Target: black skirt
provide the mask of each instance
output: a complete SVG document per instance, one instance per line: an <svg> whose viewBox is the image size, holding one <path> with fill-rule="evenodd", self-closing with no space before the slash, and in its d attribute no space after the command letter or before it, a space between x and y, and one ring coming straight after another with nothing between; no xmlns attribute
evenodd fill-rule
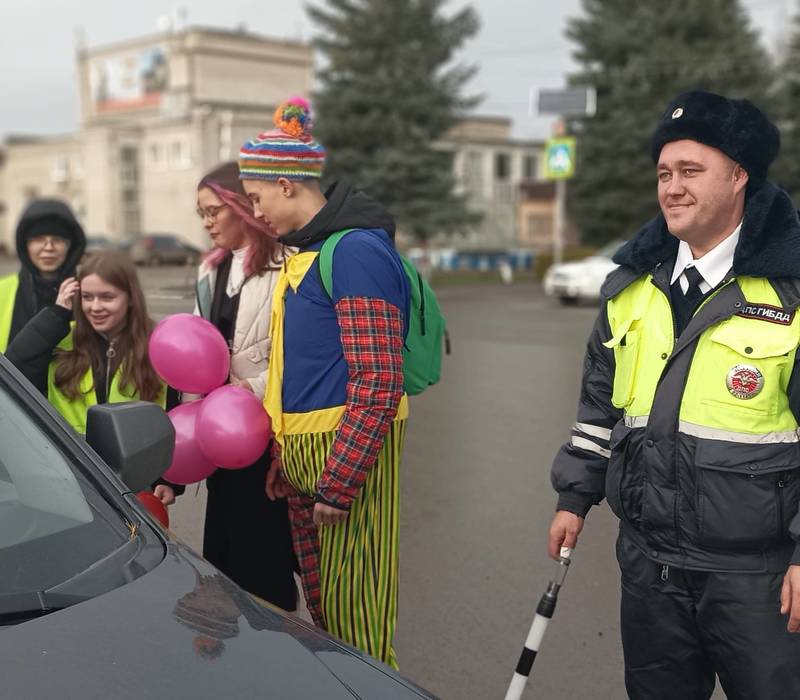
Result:
<svg viewBox="0 0 800 700"><path fill-rule="evenodd" d="M219 469L206 480L208 495L204 529L203 556L245 590L286 610L295 611L297 606L297 593L294 576L296 561L293 551L286 499L269 500L264 490L269 462L268 451L261 459L249 467L237 470Z"/></svg>

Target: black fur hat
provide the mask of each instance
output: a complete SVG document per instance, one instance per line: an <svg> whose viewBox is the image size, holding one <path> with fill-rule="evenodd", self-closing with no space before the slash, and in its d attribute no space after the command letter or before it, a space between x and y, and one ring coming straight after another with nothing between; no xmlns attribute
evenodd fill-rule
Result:
<svg viewBox="0 0 800 700"><path fill-rule="evenodd" d="M766 178L768 169L778 154L780 147L780 132L764 113L746 99L731 99L712 93L698 90L684 93L670 102L652 136L651 153L653 160L657 163L663 146L670 142L685 139L693 140L718 149L742 166L749 174L749 185L754 188L760 186Z"/></svg>

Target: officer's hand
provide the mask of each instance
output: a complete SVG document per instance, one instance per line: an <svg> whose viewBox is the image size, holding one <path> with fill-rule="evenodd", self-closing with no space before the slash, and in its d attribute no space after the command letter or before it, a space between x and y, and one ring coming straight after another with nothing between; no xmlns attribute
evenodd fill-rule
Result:
<svg viewBox="0 0 800 700"><path fill-rule="evenodd" d="M551 558L558 560L561 546L572 548L576 546L578 537L583 527L584 519L573 513L566 511L557 511L549 529L549 538L548 553Z"/></svg>
<svg viewBox="0 0 800 700"><path fill-rule="evenodd" d="M784 578L781 594L781 614L789 614L789 619L787 627L789 632L795 633L800 632L800 566L794 565L790 566Z"/></svg>

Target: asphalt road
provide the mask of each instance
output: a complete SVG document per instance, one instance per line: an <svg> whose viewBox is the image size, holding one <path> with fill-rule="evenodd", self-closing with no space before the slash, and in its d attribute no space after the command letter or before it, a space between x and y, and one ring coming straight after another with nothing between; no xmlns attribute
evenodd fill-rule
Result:
<svg viewBox="0 0 800 700"><path fill-rule="evenodd" d="M595 307L563 308L543 296L537 286L480 286L444 290L439 294L451 333L454 353L444 359L442 382L413 400L402 470L400 611L396 644L402 673L446 700L503 698L537 604L555 565L546 556L546 534L555 501L549 482L549 464L573 422L585 340L596 313ZM525 696L539 699L600 698L607 700L625 697L618 623L619 590L618 571L614 557L615 520L604 504L591 512ZM153 317L191 309L191 270L163 268L141 273ZM199 550L205 494L190 487L171 512L173 531ZM9 266L0 261L0 274Z"/></svg>

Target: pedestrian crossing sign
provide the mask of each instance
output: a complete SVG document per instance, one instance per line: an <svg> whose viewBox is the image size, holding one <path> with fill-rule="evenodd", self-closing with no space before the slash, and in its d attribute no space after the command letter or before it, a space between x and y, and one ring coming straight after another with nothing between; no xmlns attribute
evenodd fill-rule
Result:
<svg viewBox="0 0 800 700"><path fill-rule="evenodd" d="M546 142L545 149L545 177L550 180L567 179L573 177L575 170L575 138L572 137L551 138Z"/></svg>

